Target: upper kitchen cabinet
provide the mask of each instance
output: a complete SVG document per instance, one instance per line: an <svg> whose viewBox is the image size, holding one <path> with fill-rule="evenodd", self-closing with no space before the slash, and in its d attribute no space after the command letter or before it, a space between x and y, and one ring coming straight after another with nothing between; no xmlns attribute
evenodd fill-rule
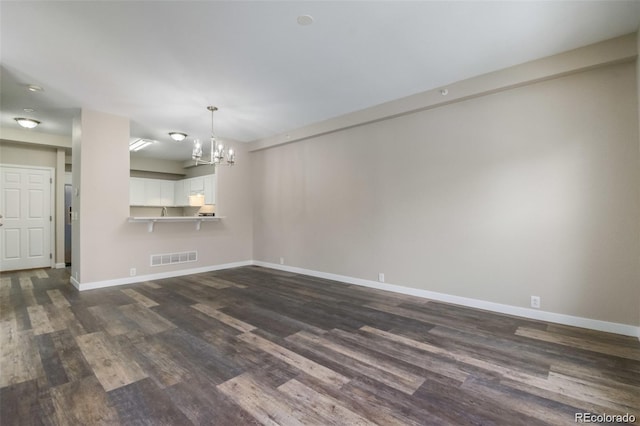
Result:
<svg viewBox="0 0 640 426"><path fill-rule="evenodd" d="M164 206L171 206L175 205L174 192L174 181L170 181L162 180L160 186L160 194L161 204Z"/></svg>
<svg viewBox="0 0 640 426"><path fill-rule="evenodd" d="M189 190L187 188L188 180L179 180L173 182L174 186L174 200L175 206L186 206L189 204L188 201Z"/></svg>
<svg viewBox="0 0 640 426"><path fill-rule="evenodd" d="M162 199L162 181L153 179L145 179L145 197L146 205L155 206L165 206Z"/></svg>
<svg viewBox="0 0 640 426"><path fill-rule="evenodd" d="M139 206L170 206L174 205L174 194L173 181L169 181L156 179L138 178L132 177L130 180L130 205Z"/></svg>
<svg viewBox="0 0 640 426"><path fill-rule="evenodd" d="M204 183L203 181L204 188L205 204L215 204L216 184L216 180L215 175L208 175L204 177Z"/></svg>
<svg viewBox="0 0 640 426"><path fill-rule="evenodd" d="M156 179L140 178L134 177L130 178L130 205L135 206L175 207L189 206L189 195L204 195L205 199L205 204L215 204L215 198L216 178L214 174L204 176L173 181Z"/></svg>
<svg viewBox="0 0 640 426"><path fill-rule="evenodd" d="M130 180L130 205L138 206L145 205L146 198L145 195L145 179L139 178L135 178L131 177Z"/></svg>

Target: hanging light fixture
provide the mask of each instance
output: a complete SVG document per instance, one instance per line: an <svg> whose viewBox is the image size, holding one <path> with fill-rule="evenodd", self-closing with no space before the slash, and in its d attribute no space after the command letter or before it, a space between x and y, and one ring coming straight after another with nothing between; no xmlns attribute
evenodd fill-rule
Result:
<svg viewBox="0 0 640 426"><path fill-rule="evenodd" d="M230 148L228 149L221 143L217 144L214 132L213 121L213 113L219 109L214 106L208 106L207 110L211 111L211 126L210 149L210 160L202 160L203 151L202 144L199 139L195 139L192 154L192 158L195 162L196 166L201 164L212 165L235 165L235 154L234 150Z"/></svg>

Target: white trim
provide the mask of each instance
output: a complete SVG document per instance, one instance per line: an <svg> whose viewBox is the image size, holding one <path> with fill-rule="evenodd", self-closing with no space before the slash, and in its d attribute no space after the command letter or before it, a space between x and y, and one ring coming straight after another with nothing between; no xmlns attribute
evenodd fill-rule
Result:
<svg viewBox="0 0 640 426"><path fill-rule="evenodd" d="M50 215L51 219L49 223L50 227L50 248L51 264L51 268L55 268L56 250L56 235L55 235L57 219L55 206L55 202L57 197L56 176L56 168L48 168L50 176L50 188L49 192L50 200Z"/></svg>
<svg viewBox="0 0 640 426"><path fill-rule="evenodd" d="M579 327L640 338L640 327L624 324L604 321L520 307L441 293L386 283L381 283L374 281L295 267L253 260L253 265L280 270L368 287L450 303L500 313L532 319Z"/></svg>
<svg viewBox="0 0 640 426"><path fill-rule="evenodd" d="M201 273L244 266L248 266L253 264L253 261L248 260L246 261L242 261L196 268L177 270L153 274L122 278L117 279L100 281L84 283L80 283L71 276L70 281L79 291L81 291L130 284L147 281Z"/></svg>
<svg viewBox="0 0 640 426"><path fill-rule="evenodd" d="M631 325L598 320L502 304L486 301L397 285L324 272L254 260L242 261L196 268L186 269L117 279L85 283L80 283L71 276L70 281L72 285L80 291L130 284L147 281L233 268L253 265L331 280L403 294L479 309L526 318L601 331L640 338L640 327Z"/></svg>
<svg viewBox="0 0 640 426"><path fill-rule="evenodd" d="M56 269L64 269L66 267L66 263L56 263L54 267Z"/></svg>
<svg viewBox="0 0 640 426"><path fill-rule="evenodd" d="M80 286L81 286L79 282L72 276L70 278L70 282L77 290L81 291Z"/></svg>

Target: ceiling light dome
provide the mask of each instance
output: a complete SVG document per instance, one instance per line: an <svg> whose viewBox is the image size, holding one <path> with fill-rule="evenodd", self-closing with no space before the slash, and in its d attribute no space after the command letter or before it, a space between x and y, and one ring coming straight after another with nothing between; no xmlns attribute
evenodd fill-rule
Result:
<svg viewBox="0 0 640 426"><path fill-rule="evenodd" d="M185 139L188 135L184 133L180 132L170 132L169 135L172 139L178 142L179 142Z"/></svg>
<svg viewBox="0 0 640 426"><path fill-rule="evenodd" d="M29 84L31 85L27 85L27 89L32 92L43 92L44 90L42 87L34 84Z"/></svg>
<svg viewBox="0 0 640 426"><path fill-rule="evenodd" d="M301 15L297 17L297 23L302 26L308 26L314 23L314 18L310 15Z"/></svg>
<svg viewBox="0 0 640 426"><path fill-rule="evenodd" d="M27 118L18 117L13 119L16 120L16 121L21 127L31 129L36 127L36 126L40 124L40 121L28 118Z"/></svg>

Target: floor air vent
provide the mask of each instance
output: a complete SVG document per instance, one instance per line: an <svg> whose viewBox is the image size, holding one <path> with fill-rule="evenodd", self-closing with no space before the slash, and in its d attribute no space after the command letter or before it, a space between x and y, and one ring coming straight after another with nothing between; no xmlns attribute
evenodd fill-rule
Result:
<svg viewBox="0 0 640 426"><path fill-rule="evenodd" d="M197 261L197 251L191 251L189 252L168 253L162 254L155 254L151 255L151 266L158 266L174 264L193 262Z"/></svg>

